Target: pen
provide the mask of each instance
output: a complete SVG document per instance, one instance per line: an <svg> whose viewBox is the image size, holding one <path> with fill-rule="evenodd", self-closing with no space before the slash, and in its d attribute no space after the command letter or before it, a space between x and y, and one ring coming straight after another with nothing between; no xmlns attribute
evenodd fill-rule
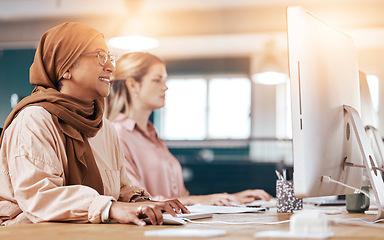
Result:
<svg viewBox="0 0 384 240"><path fill-rule="evenodd" d="M283 180L283 178L279 171L275 170L275 172L278 178L278 180Z"/></svg>
<svg viewBox="0 0 384 240"><path fill-rule="evenodd" d="M286 169L283 169L283 179L286 180L287 180L286 171Z"/></svg>

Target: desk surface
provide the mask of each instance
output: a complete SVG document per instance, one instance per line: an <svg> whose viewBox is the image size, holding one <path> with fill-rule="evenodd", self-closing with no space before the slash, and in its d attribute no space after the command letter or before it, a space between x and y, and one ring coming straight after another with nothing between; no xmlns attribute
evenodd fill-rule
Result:
<svg viewBox="0 0 384 240"><path fill-rule="evenodd" d="M276 230L281 231L289 231L289 223L285 223L276 225L267 225L254 223L239 225L233 225L217 223L207 224L203 222L212 221L241 222L277 222L289 219L292 214L286 213L278 213L273 209L263 213L225 214L215 214L212 219L199 220L198 223L189 223L183 226L172 226L168 225L158 226L149 226L141 227L129 224L81 224L59 223L43 223L4 227L0 227L0 239L25 240L35 239L44 240L59 240L66 239L75 240L82 239L103 240L152 239L197 239L185 237L181 238L145 237L143 232L153 230L158 230L168 228L208 229L223 229L227 231L227 235L208 239L253 239L256 232ZM331 226L334 235L331 239L384 239L384 223L378 223L375 227L371 227L356 225L337 224ZM367 218L366 214L347 214L344 206L342 214L331 215L332 218Z"/></svg>

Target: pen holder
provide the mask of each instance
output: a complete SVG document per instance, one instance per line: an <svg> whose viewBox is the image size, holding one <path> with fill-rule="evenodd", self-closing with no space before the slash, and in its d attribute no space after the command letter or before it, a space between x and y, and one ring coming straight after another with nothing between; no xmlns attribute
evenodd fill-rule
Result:
<svg viewBox="0 0 384 240"><path fill-rule="evenodd" d="M277 212L285 213L303 209L303 200L295 197L294 194L293 181L291 180L277 180L276 183L276 188L277 208Z"/></svg>

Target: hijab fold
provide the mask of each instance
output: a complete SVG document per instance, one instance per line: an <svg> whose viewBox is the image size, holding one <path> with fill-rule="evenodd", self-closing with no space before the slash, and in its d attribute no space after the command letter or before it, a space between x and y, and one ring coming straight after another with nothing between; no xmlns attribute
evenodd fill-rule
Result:
<svg viewBox="0 0 384 240"><path fill-rule="evenodd" d="M95 38L102 34L98 31L86 25L79 23L64 23L49 30L41 37L40 42L35 55L34 61L30 69L30 83L36 86L31 95L25 98L15 107L6 120L3 133L0 140L2 141L5 130L21 110L28 106L40 106L50 112L55 125L62 134L68 161L68 169L65 175L67 185L85 185L93 188L101 194L104 194L102 179L90 146L88 140L89 137L94 137L102 126L102 121L104 105L104 99L96 99L93 101L85 101L60 92L56 90L55 85L75 62L80 55Z"/></svg>

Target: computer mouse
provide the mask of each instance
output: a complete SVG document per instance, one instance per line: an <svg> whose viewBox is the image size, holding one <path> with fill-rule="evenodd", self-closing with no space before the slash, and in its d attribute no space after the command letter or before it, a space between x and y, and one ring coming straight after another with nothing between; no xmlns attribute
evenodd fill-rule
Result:
<svg viewBox="0 0 384 240"><path fill-rule="evenodd" d="M186 221L181 218L177 217L174 217L170 215L166 214L164 214L163 217L163 225L183 225L187 223ZM147 225L151 225L152 224L149 218L148 217L143 219L142 220L146 222Z"/></svg>

